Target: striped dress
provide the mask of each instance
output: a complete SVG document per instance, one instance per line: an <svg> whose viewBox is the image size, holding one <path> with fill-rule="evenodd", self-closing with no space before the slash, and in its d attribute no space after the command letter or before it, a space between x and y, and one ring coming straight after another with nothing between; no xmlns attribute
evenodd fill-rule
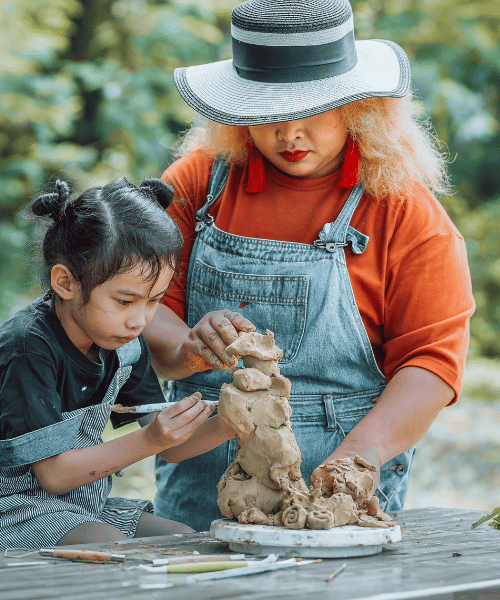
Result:
<svg viewBox="0 0 500 600"><path fill-rule="evenodd" d="M9 440L0 440L0 549L52 547L70 530L85 522L98 522L112 525L129 537L133 537L140 517L144 511L153 513L153 505L148 501L108 497L112 484L111 476L96 481L61 495L50 495L42 489L30 464L72 448L85 448L102 443L102 433L110 417L110 407L114 402L121 388L129 378L133 365L141 355L141 345L137 338L117 350L119 366L100 404L63 413L61 422L25 434Z"/></svg>

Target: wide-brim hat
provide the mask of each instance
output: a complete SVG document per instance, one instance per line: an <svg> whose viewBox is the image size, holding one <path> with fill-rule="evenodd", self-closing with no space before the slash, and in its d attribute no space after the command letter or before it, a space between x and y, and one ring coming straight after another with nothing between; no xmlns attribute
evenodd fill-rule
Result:
<svg viewBox="0 0 500 600"><path fill-rule="evenodd" d="M248 0L233 8L231 19L233 59L206 64L175 69L174 80L179 92L186 102L200 114L214 121L230 125L256 125L294 120L312 116L358 100L377 96L402 97L408 93L410 86L410 68L407 56L397 44L386 40L355 41L352 8L347 0Z"/></svg>

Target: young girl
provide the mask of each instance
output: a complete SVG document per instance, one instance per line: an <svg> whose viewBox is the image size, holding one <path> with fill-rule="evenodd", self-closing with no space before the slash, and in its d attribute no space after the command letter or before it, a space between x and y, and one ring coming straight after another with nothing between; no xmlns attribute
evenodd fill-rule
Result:
<svg viewBox="0 0 500 600"><path fill-rule="evenodd" d="M71 202L68 185L58 180L56 192L39 196L31 206L34 214L51 222L43 240L44 280L50 290L0 327L0 549L120 540L129 537L192 531L190 527L153 515L151 502L109 497L112 474L146 457L159 453L167 460L181 460L204 451L234 436L218 418L207 420L214 407L206 405L197 391L174 406L139 420L143 428L103 444L101 437L113 403L131 406L165 401L150 362L150 354L140 332L151 320L179 262L182 238L178 228L165 212L174 191L161 180L149 179L136 186L122 178L102 187L91 188ZM133 416L111 414L114 427L133 420Z"/></svg>
<svg viewBox="0 0 500 600"><path fill-rule="evenodd" d="M186 240L182 279L170 288L146 335L160 376L174 380L172 400L200 389L206 399L216 398L226 375L220 369L231 361L223 353L232 336L252 323L262 332L269 327L284 352L280 372L292 381L292 423L302 455L302 471L306 481L313 469L327 460L361 455L377 466L378 494L383 510L397 510L403 505L415 443L424 435L439 410L457 400L461 387L468 342L468 323L474 307L464 241L430 190L441 193L447 189L444 159L437 150L432 133L413 116L408 58L399 46L384 40L354 41L352 10L347 0L249 0L235 7L232 14L233 60L178 69L175 73L176 86L186 102L205 118L188 132L180 149L181 158L169 167L163 177L175 186L179 200L169 208ZM234 440L197 460L175 465L157 461L157 512L204 530L218 514L215 485L237 451ZM185 509L204 500L203 514Z"/></svg>

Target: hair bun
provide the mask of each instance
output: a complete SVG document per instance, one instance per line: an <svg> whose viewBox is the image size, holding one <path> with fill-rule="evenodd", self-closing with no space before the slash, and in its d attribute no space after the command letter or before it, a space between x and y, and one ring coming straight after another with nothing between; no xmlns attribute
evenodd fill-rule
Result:
<svg viewBox="0 0 500 600"><path fill-rule="evenodd" d="M174 188L162 180L155 178L144 179L139 185L139 188L143 189L145 188L150 190L160 205L166 209L170 204L175 196L175 192Z"/></svg>
<svg viewBox="0 0 500 600"><path fill-rule="evenodd" d="M36 198L32 206L32 212L37 216L51 216L55 221L59 221L64 214L70 197L70 189L67 183L58 179L56 182L56 192L42 194Z"/></svg>

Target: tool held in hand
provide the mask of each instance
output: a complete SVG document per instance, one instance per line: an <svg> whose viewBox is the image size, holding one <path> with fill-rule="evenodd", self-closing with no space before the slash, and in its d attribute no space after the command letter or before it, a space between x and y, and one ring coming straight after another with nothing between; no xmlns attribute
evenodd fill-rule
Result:
<svg viewBox="0 0 500 600"><path fill-rule="evenodd" d="M174 406L178 402L167 402L163 403L151 404L147 404L136 406L124 406L120 404L115 404L110 406L110 408L113 412L122 413L130 413L145 414L155 412L159 412L169 407ZM218 401L214 401L202 400L207 405L218 405Z"/></svg>

